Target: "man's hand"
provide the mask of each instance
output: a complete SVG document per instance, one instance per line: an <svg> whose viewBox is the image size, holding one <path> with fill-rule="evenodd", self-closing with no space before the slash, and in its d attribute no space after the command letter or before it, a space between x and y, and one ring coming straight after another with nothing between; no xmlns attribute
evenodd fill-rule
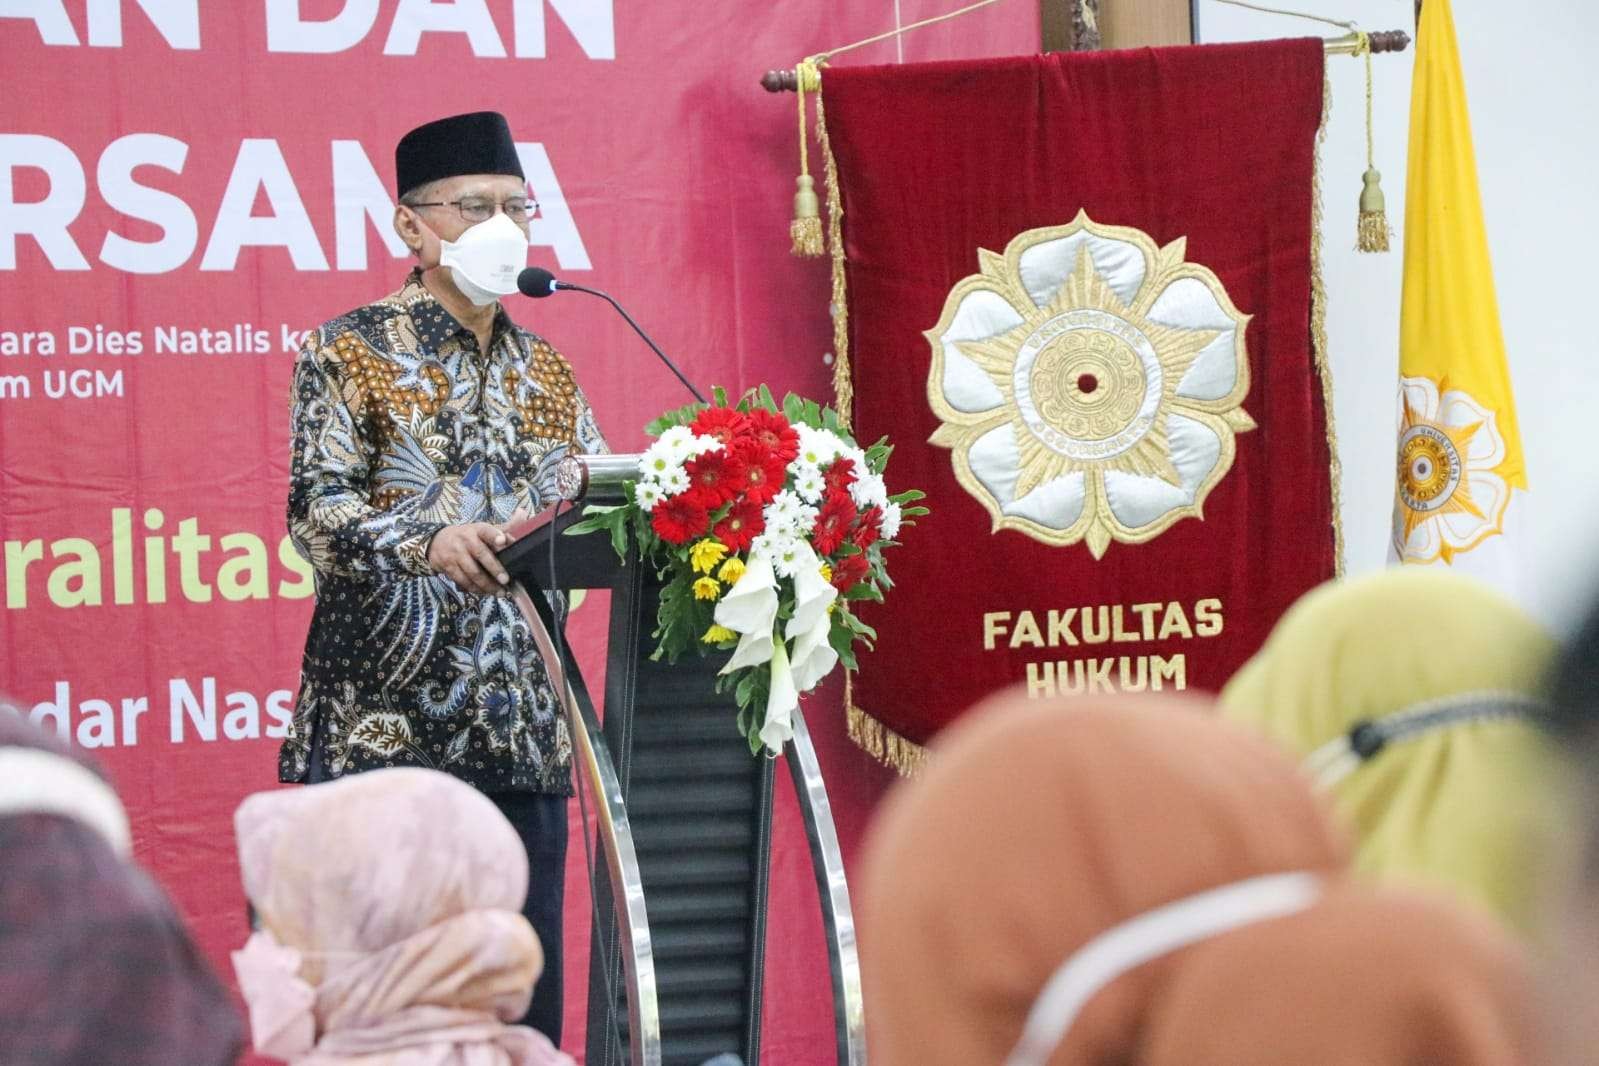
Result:
<svg viewBox="0 0 1599 1066"><path fill-rule="evenodd" d="M443 527L432 539L427 554L428 563L438 572L447 576L464 590L483 595L498 593L509 583L509 577L494 555L511 542L503 527L489 523L477 522Z"/></svg>

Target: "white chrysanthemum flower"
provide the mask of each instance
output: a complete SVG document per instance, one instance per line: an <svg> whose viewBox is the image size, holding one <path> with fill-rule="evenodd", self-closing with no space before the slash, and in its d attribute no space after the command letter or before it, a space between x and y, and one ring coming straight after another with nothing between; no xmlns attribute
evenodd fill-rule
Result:
<svg viewBox="0 0 1599 1066"><path fill-rule="evenodd" d="M638 483L635 487L634 493L636 502L640 509L647 513L651 512L655 506L664 497L659 485L652 480L645 480Z"/></svg>
<svg viewBox="0 0 1599 1066"><path fill-rule="evenodd" d="M840 451L840 456L849 460L853 467L853 473L858 478L868 477L872 472L863 449L855 446L846 445Z"/></svg>
<svg viewBox="0 0 1599 1066"><path fill-rule="evenodd" d="M715 438L707 435L696 435L691 439L689 457L697 457L708 452L723 450L723 444Z"/></svg>
<svg viewBox="0 0 1599 1066"><path fill-rule="evenodd" d="M845 446L844 442L831 432L817 429L798 423L795 428L799 438L799 451L796 461L808 464L819 468L831 462Z"/></svg>
<svg viewBox="0 0 1599 1066"><path fill-rule="evenodd" d="M687 426L679 425L670 427L662 433L653 447L657 447L674 456L680 461L689 457L692 453L692 443L696 437L693 430Z"/></svg>
<svg viewBox="0 0 1599 1066"><path fill-rule="evenodd" d="M658 441L642 453L639 460L638 469L641 478L657 481L669 473L672 469L681 467L682 458L674 453L671 447L665 445L663 441Z"/></svg>
<svg viewBox="0 0 1599 1066"><path fill-rule="evenodd" d="M801 474L795 477L794 491L805 503L815 503L820 500L826 489L826 485L823 477L819 471L814 468L808 468Z"/></svg>
<svg viewBox="0 0 1599 1066"><path fill-rule="evenodd" d="M791 536L771 539L766 547L775 573L780 577L793 579L808 557L814 559L814 553L807 552L805 543L798 537Z"/></svg>
<svg viewBox="0 0 1599 1066"><path fill-rule="evenodd" d="M776 494L763 510L763 520L768 527L791 523L795 518L800 508L804 506L803 502L794 491L785 489Z"/></svg>
<svg viewBox="0 0 1599 1066"><path fill-rule="evenodd" d="M796 493L790 490L783 490L763 509L763 519L767 529L778 537L806 535L814 524L818 514L817 508L806 504Z"/></svg>
<svg viewBox="0 0 1599 1066"><path fill-rule="evenodd" d="M690 487L691 481L685 469L680 465L671 468L667 473L656 479L663 496L674 496L687 491Z"/></svg>
<svg viewBox="0 0 1599 1066"><path fill-rule="evenodd" d="M885 507L888 503L888 496L885 483L882 477L876 474L867 474L851 484L849 491L852 499L858 508L863 510L874 506Z"/></svg>
<svg viewBox="0 0 1599 1066"><path fill-rule="evenodd" d="M821 468L814 463L808 462L802 456L790 461L785 470L785 476L789 481L796 482L810 475L821 476Z"/></svg>
<svg viewBox="0 0 1599 1066"><path fill-rule="evenodd" d="M887 501L883 506L883 515L881 523L881 535L883 539L890 540L896 539L901 527L902 519L902 513L900 504Z"/></svg>

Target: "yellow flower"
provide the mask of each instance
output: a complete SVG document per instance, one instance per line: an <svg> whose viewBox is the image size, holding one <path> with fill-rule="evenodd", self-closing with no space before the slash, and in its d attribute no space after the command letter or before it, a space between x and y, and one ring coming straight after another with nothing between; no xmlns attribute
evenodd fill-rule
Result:
<svg viewBox="0 0 1599 1066"><path fill-rule="evenodd" d="M729 585L735 584L743 575L746 569L746 565L741 558L734 556L722 563L718 576L721 581Z"/></svg>
<svg viewBox="0 0 1599 1066"><path fill-rule="evenodd" d="M715 538L705 538L695 543L690 550L690 561L695 572L709 574L727 553L727 547Z"/></svg>
<svg viewBox="0 0 1599 1066"><path fill-rule="evenodd" d="M693 585L693 592L696 599L703 600L715 600L721 595L721 587L715 578L707 577L698 578Z"/></svg>
<svg viewBox="0 0 1599 1066"><path fill-rule="evenodd" d="M832 567L825 561L820 564L820 574L823 580L827 582L831 582L833 574Z"/></svg>
<svg viewBox="0 0 1599 1066"><path fill-rule="evenodd" d="M734 639L738 636L733 630L718 624L714 624L706 630L701 639L708 644L720 644Z"/></svg>

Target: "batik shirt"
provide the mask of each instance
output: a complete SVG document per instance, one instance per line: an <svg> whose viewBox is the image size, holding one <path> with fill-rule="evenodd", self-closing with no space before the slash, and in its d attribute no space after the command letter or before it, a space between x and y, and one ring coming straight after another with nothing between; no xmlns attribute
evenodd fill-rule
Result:
<svg viewBox="0 0 1599 1066"><path fill-rule="evenodd" d="M555 500L554 467L564 455L607 450L570 366L553 347L497 310L488 352L432 297L415 271L397 293L328 322L310 335L297 360L292 397L292 461L287 523L294 542L316 571L316 606L307 640L293 722L280 753L280 780L305 781L314 757L327 777L393 765L425 766L453 774L486 791L570 792L570 738L528 627L509 595L473 595L433 569L426 560L431 539L448 524L507 521L519 506L532 514Z"/></svg>

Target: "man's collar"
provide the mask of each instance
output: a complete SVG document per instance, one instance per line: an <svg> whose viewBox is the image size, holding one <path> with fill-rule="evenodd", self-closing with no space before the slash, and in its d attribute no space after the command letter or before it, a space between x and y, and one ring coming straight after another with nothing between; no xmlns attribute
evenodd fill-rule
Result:
<svg viewBox="0 0 1599 1066"><path fill-rule="evenodd" d="M470 330L458 321L435 297L423 282L421 267L413 267L400 293L400 300L412 318L419 339L426 348L435 353L441 350L446 343L460 334L472 335ZM496 338L503 332L515 329L515 324L509 317L502 304L497 304L491 337Z"/></svg>

